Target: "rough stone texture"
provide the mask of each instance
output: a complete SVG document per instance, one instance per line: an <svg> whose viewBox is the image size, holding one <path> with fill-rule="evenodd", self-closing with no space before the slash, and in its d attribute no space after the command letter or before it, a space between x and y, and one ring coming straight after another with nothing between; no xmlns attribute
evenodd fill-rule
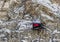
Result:
<svg viewBox="0 0 60 42"><path fill-rule="evenodd" d="M0 0L0 42L60 42L60 36L59 38L60 34L60 1L58 0ZM44 23L46 27L46 29L39 31L31 30L32 26L31 23L33 22L31 21L35 19L39 19L42 23Z"/></svg>

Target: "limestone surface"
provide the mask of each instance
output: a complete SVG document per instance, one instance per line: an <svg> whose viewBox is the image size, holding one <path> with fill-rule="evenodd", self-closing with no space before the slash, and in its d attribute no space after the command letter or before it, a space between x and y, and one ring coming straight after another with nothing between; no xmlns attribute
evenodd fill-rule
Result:
<svg viewBox="0 0 60 42"><path fill-rule="evenodd" d="M60 42L60 0L0 0L0 42ZM30 29L34 27L32 26L33 20L34 20L38 20L43 23L44 23L45 27L44 25L45 29L43 30L39 30L41 31L35 30Z"/></svg>

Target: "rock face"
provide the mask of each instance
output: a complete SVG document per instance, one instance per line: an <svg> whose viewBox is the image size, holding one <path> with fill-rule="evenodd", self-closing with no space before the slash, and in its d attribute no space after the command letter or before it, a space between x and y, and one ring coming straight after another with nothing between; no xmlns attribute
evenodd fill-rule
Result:
<svg viewBox="0 0 60 42"><path fill-rule="evenodd" d="M60 32L60 1L58 0L0 0L0 42L57 42L55 41L60 42L60 36L59 38ZM39 31L31 30L32 26L31 22L32 23L33 22L31 21L35 19L40 19L38 20L45 24L45 27L46 29Z"/></svg>
<svg viewBox="0 0 60 42"><path fill-rule="evenodd" d="M6 11L0 11L0 20L8 20L7 13Z"/></svg>

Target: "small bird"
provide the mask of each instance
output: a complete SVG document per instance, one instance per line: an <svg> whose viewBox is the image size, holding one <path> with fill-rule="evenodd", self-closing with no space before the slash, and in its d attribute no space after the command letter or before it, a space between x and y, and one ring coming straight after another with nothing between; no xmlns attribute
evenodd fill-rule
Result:
<svg viewBox="0 0 60 42"><path fill-rule="evenodd" d="M34 30L38 30L45 29L44 25L45 27L44 23L42 23L37 19L32 21L34 22L32 23L33 27L32 29Z"/></svg>

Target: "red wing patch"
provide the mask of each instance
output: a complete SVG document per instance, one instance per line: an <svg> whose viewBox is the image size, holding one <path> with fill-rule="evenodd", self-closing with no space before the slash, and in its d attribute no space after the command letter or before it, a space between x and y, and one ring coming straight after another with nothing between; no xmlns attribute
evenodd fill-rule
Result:
<svg viewBox="0 0 60 42"><path fill-rule="evenodd" d="M33 24L34 27L39 26L39 24Z"/></svg>

